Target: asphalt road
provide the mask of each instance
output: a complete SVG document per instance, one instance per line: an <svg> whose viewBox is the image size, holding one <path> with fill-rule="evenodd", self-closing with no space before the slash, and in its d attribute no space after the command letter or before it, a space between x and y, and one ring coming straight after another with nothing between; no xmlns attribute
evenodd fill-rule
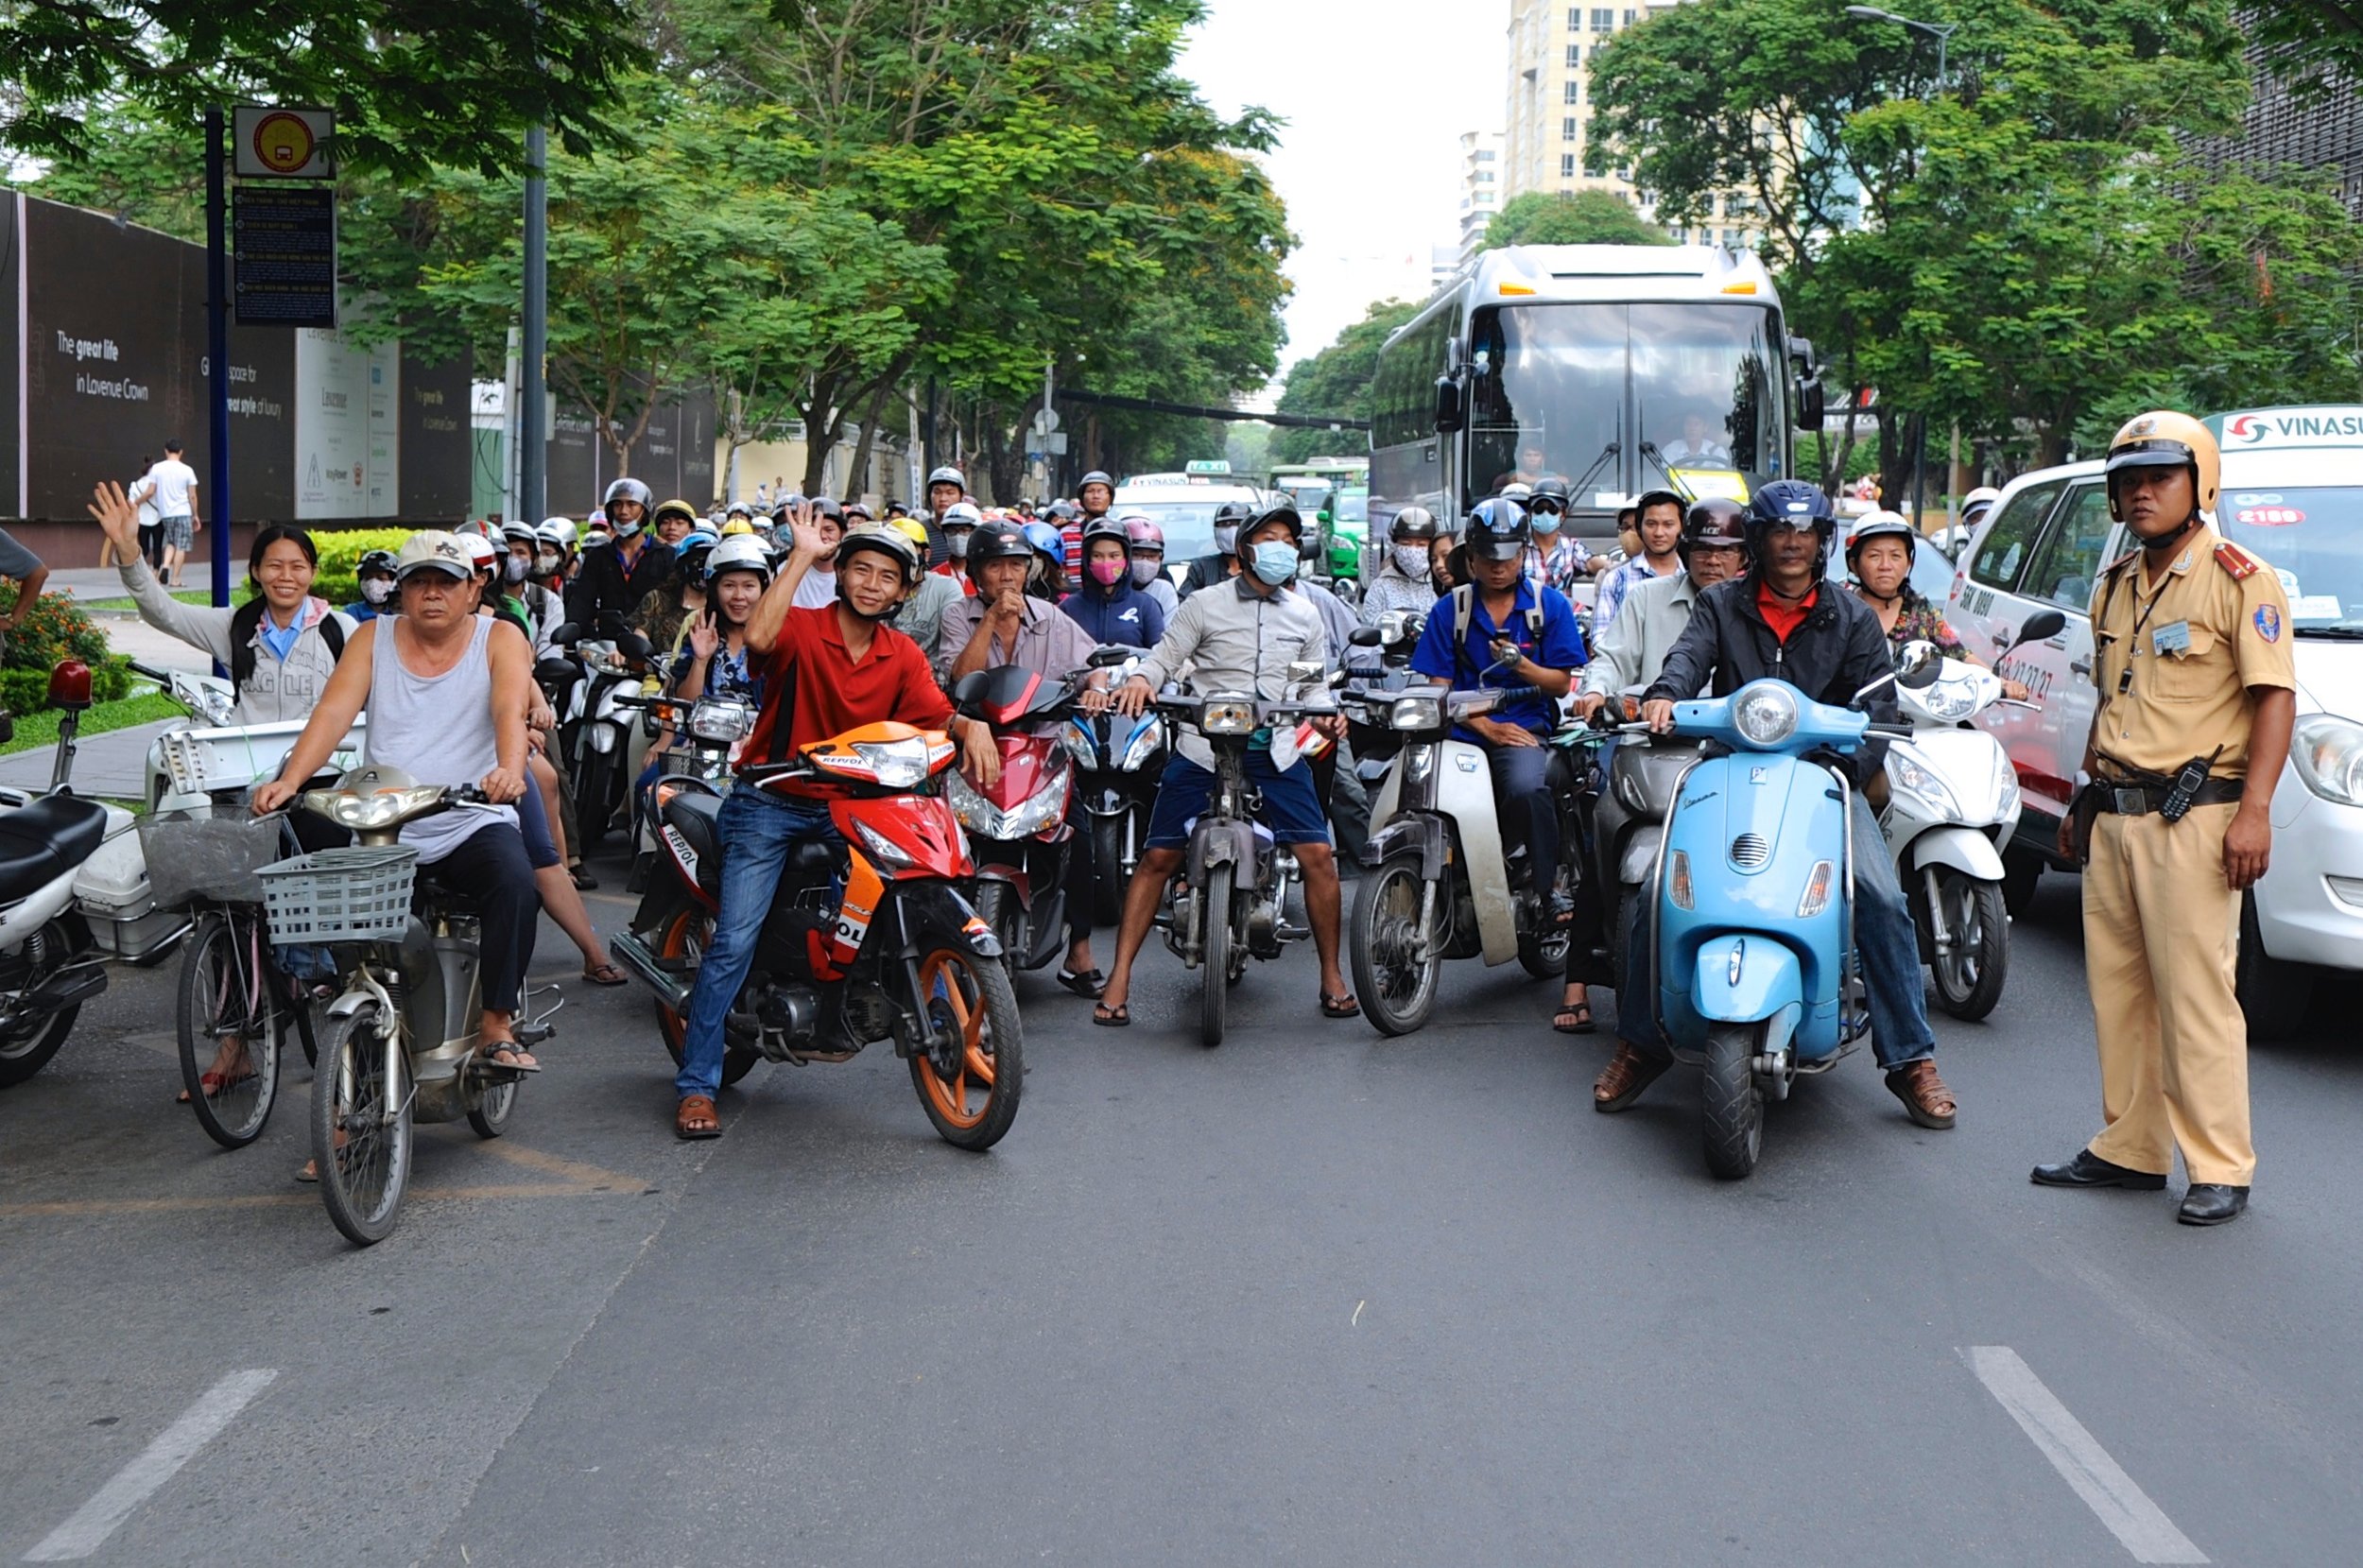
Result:
<svg viewBox="0 0 2363 1568"><path fill-rule="evenodd" d="M2344 1016L2253 1059L2262 1175L2250 1216L2212 1232L2173 1224L2175 1194L2066 1194L2029 1186L2028 1164L2070 1153L2096 1125L2096 1091L2071 882L2054 882L2016 930L2009 993L1986 1025L1939 1024L1940 1061L1964 1106L1956 1132L1913 1129L1863 1053L1771 1111L1759 1174L1727 1186L1699 1164L1695 1075L1673 1073L1620 1119L1587 1109L1605 1042L1549 1034L1547 992L1510 969L1452 974L1440 1023L1403 1042L1317 1017L1309 951L1250 974L1220 1050L1196 1045L1186 977L1162 952L1146 962L1130 1031L1101 1030L1043 974L1020 980L1031 1072L1015 1130L985 1157L936 1140L892 1055L757 1074L723 1099L724 1139L683 1146L669 1136L669 1072L641 992L574 986L561 1029L504 1142L423 1129L417 1201L385 1245L355 1252L289 1176L303 1157L302 1062L263 1141L224 1154L174 1105L168 975L120 974L46 1074L0 1097L0 1314L12 1344L0 1389L0 1561L88 1547L93 1563L773 1564L946 1563L2325 1563L2355 1560L2363 1375L2353 1322L2363 1286L2353 1213L2363 1055ZM540 970L570 974L562 941L545 925Z"/></svg>

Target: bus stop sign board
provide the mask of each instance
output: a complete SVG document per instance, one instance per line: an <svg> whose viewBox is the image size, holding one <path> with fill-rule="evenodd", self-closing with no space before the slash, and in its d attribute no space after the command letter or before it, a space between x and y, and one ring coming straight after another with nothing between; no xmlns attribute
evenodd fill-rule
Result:
<svg viewBox="0 0 2363 1568"><path fill-rule="evenodd" d="M334 170L329 155L334 121L334 112L325 110L245 106L233 110L233 140L235 150L235 173L242 178L308 179L322 180L333 178Z"/></svg>

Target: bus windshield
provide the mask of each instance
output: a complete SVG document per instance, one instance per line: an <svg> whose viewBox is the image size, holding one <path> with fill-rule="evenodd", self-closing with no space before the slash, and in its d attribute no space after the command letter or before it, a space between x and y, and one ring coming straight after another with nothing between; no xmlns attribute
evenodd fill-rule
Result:
<svg viewBox="0 0 2363 1568"><path fill-rule="evenodd" d="M1467 501L1552 474L1570 480L1578 510L1613 508L1617 495L1669 484L1669 470L1692 475L1736 473L1753 479L1780 472L1782 402L1772 311L1763 305L1707 303L1553 303L1492 308L1478 312L1472 324L1470 353L1482 370L1472 382ZM1707 493L1709 486L1693 482L1673 487Z"/></svg>

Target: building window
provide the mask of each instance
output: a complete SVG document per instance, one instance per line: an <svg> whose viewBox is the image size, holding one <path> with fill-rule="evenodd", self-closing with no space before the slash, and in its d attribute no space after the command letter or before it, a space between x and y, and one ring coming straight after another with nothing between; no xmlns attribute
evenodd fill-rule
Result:
<svg viewBox="0 0 2363 1568"><path fill-rule="evenodd" d="M1480 184L1493 183L1497 178L1492 170L1479 170L1475 173L1474 180Z"/></svg>
<svg viewBox="0 0 2363 1568"><path fill-rule="evenodd" d="M1581 8L1570 6L1566 11L1566 26L1569 31L1580 31L1583 24L1583 11Z"/></svg>
<svg viewBox="0 0 2363 1568"><path fill-rule="evenodd" d="M1579 140L1578 118L1575 116L1562 117L1562 141L1573 142Z"/></svg>
<svg viewBox="0 0 2363 1568"><path fill-rule="evenodd" d="M1560 173L1561 179L1574 179L1577 173L1577 155L1572 153L1561 153L1560 163Z"/></svg>
<svg viewBox="0 0 2363 1568"><path fill-rule="evenodd" d="M1478 149L1475 155L1476 163L1492 163L1496 161L1497 153L1492 149Z"/></svg>
<svg viewBox="0 0 2363 1568"><path fill-rule="evenodd" d="M1595 33L1606 33L1612 31L1613 26L1613 11L1607 8L1594 8L1590 14L1590 30Z"/></svg>
<svg viewBox="0 0 2363 1568"><path fill-rule="evenodd" d="M1637 21L1638 13L1637 9L1628 9L1623 11L1622 18L1622 26L1630 27Z"/></svg>
<svg viewBox="0 0 2363 1568"><path fill-rule="evenodd" d="M1564 63L1567 68L1574 69L1581 67L1582 49L1580 44L1571 43L1565 45Z"/></svg>
<svg viewBox="0 0 2363 1568"><path fill-rule="evenodd" d="M1566 105L1575 105L1580 102L1579 84L1578 79L1569 78L1562 84L1562 102Z"/></svg>

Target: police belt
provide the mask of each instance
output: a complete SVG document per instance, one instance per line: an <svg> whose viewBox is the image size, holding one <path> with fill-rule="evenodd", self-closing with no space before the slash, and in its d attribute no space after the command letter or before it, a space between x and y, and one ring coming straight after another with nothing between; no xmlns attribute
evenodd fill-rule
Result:
<svg viewBox="0 0 2363 1568"><path fill-rule="evenodd" d="M2095 791L2100 811L2130 816L2147 815L2160 811L2173 788L2171 781L2154 785L2123 784L2106 779L2096 781ZM2235 801L2242 798L2245 780L2209 778L2195 793L2190 802L2193 807Z"/></svg>

